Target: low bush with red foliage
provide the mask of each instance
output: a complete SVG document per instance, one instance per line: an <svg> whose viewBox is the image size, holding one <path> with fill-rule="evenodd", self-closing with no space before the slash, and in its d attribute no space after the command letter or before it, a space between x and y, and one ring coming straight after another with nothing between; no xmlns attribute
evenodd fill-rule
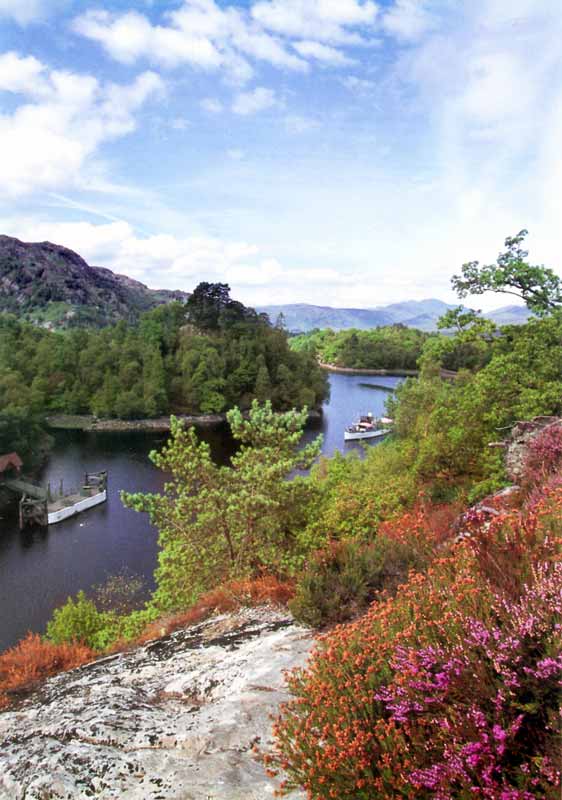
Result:
<svg viewBox="0 0 562 800"><path fill-rule="evenodd" d="M8 706L12 700L22 693L32 688L40 680L71 669L93 660L96 654L87 647L79 644L54 644L44 640L37 634L30 633L17 644L0 655L0 708Z"/></svg>
<svg viewBox="0 0 562 800"><path fill-rule="evenodd" d="M553 487L530 508L507 510L491 520L476 513L471 521L471 536L443 550L425 573L412 575L395 597L376 603L359 621L337 628L322 640L306 668L291 673L288 684L295 698L284 706L275 727L275 750L264 758L270 770L285 773L284 790L302 786L311 800L380 800L399 797L414 800L526 800L559 798L560 694L562 675L562 488Z"/></svg>
<svg viewBox="0 0 562 800"><path fill-rule="evenodd" d="M294 595L294 582L280 580L276 577L271 575L264 575L257 578L229 582L202 595L194 605L186 610L157 620L149 625L138 639L139 643L168 634L180 629L199 623L215 614L232 612L244 607L252 607L268 604L280 606L286 606L288 602Z"/></svg>
<svg viewBox="0 0 562 800"><path fill-rule="evenodd" d="M454 524L463 511L464 505L461 501L444 504L434 504L429 501L423 492L420 493L417 501L409 511L398 514L386 521L381 523L379 527L379 534L399 543L417 550L420 556L427 556L434 552L443 543L455 534Z"/></svg>

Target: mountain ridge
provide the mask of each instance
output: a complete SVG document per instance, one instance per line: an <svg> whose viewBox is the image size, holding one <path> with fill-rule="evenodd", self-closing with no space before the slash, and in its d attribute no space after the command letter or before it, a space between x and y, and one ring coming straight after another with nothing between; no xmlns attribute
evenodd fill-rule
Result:
<svg viewBox="0 0 562 800"><path fill-rule="evenodd" d="M274 323L281 312L284 317L285 325L290 332L304 333L317 328L331 328L336 331L354 328L361 330L388 325L401 324L428 332L437 330L437 321L447 310L457 307L434 298L419 301L413 300L365 309L341 308L300 303L258 306L257 311L268 314L270 320ZM524 323L530 315L526 307L508 305L482 315L500 325Z"/></svg>
<svg viewBox="0 0 562 800"><path fill-rule="evenodd" d="M8 311L48 327L57 328L84 325L105 325L124 319L133 320L143 312L173 300L186 300L189 294L179 290L153 290L136 280L103 267L91 266L79 255L69 248L49 242L27 243L13 237L0 235L0 311Z"/></svg>
<svg viewBox="0 0 562 800"><path fill-rule="evenodd" d="M7 235L0 235L0 311L10 312L48 328L75 327L85 325L102 326L122 320L133 321L142 313L162 304L178 300L184 302L190 293L180 290L152 290L139 281L101 266L91 266L78 254L67 247L49 242L28 243ZM302 303L256 306L256 311L268 314L273 324L280 312L284 315L286 327L292 332L306 332L316 328L331 328L335 330L354 328L362 330L396 324L401 324L427 331L436 330L439 317L454 306L434 297L423 300L410 300L369 308L336 307ZM530 316L526 308L511 305L483 314L499 324L520 324Z"/></svg>

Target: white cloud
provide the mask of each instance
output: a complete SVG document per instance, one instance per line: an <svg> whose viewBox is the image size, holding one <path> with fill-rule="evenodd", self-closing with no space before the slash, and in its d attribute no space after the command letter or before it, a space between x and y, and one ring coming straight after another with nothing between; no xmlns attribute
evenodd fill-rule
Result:
<svg viewBox="0 0 562 800"><path fill-rule="evenodd" d="M55 189L67 185L78 185L85 180L83 170L90 164L100 146L105 142L125 135L136 129L135 114L148 98L163 87L161 79L153 72L145 72L129 85L102 84L92 76L56 70L50 70L35 59L21 57L13 52L0 57L0 84L3 88L23 95L24 99L13 112L0 115L0 186L3 192L12 195L24 194L37 190Z"/></svg>
<svg viewBox="0 0 562 800"><path fill-rule="evenodd" d="M240 85L254 77L253 62L264 62L280 69L305 72L313 61L340 67L352 63L350 57L331 45L364 45L370 41L378 15L378 6L370 0L261 0L247 9L232 2L221 6L214 0L184 0L178 9L163 15L159 24L151 22L148 17L135 10L122 13L112 13L106 10L91 10L77 17L72 24L75 32L99 43L111 57L125 64L131 64L142 58L167 69L186 65L206 70L221 70L226 80Z"/></svg>
<svg viewBox="0 0 562 800"><path fill-rule="evenodd" d="M218 100L214 98L205 98L200 102L201 107L206 111L213 114L219 114L223 112L224 108L223 104Z"/></svg>
<svg viewBox="0 0 562 800"><path fill-rule="evenodd" d="M44 79L43 74L45 70L45 66L35 58L31 56L23 57L14 52L7 52L0 55L0 91L6 91L14 93L33 94L37 93L39 87L44 85Z"/></svg>
<svg viewBox="0 0 562 800"><path fill-rule="evenodd" d="M222 10L213 0L185 0L180 8L165 16L165 24L155 25L137 11L115 14L102 10L89 11L74 20L73 27L76 32L101 44L113 58L127 64L131 64L142 58L166 68L171 68L186 65L206 70L222 69L226 77L237 83L242 83L252 78L253 70L247 59L262 60L277 67L303 71L307 65L302 59L289 51L281 40L272 36L252 21L247 13L232 5Z"/></svg>
<svg viewBox="0 0 562 800"><path fill-rule="evenodd" d="M97 225L87 222L40 222L33 220L6 218L0 220L2 230L25 241L48 241L68 247L81 255L89 264L105 267L143 282L153 288L192 290L201 281L230 283L233 296L251 305L291 301L299 291L303 300L317 298L318 285L336 305L338 296L343 298L343 293L360 285L363 289L375 281L366 274L349 275L332 268L303 266L287 266L274 256L263 254L256 245L243 241L224 241L215 237L201 236L184 238L162 234L140 237L128 222L118 221Z"/></svg>
<svg viewBox="0 0 562 800"><path fill-rule="evenodd" d="M362 38L356 29L361 28L371 29L375 22L378 14L378 6L370 0L263 0L254 4L251 12L253 17L268 29L287 36L311 39L329 43L353 44L361 42Z"/></svg>
<svg viewBox="0 0 562 800"><path fill-rule="evenodd" d="M341 83L351 92L358 95L367 95L372 93L376 89L376 84L373 80L365 79L354 75L350 75L341 79Z"/></svg>
<svg viewBox="0 0 562 800"><path fill-rule="evenodd" d="M396 0L395 4L383 16L382 23L385 30L390 34L400 39L411 41L419 40L425 34L437 25L437 15L433 15L430 10L431 0Z"/></svg>
<svg viewBox="0 0 562 800"><path fill-rule="evenodd" d="M463 6L461 13L443 13L420 33L409 28L409 47L394 66L392 89L401 102L402 112L415 125L422 121L423 151L419 150L416 161L427 182L425 198L404 208L405 217L413 223L422 221L427 233L426 242L417 245L420 265L429 272L432 245L437 252L445 275L454 273L469 258L493 261L505 237L525 227L529 228L531 257L559 269L562 244L559 204L552 200L562 192L562 176L552 139L562 134L556 111L562 107L560 38L562 34L559 0L542 0L541 4L523 0L507 4L499 0L477 0ZM404 245L404 255L414 259L411 245ZM436 2L434 9L448 4Z"/></svg>
<svg viewBox="0 0 562 800"><path fill-rule="evenodd" d="M232 110L235 114L242 115L251 115L275 106L279 104L274 91L264 87L256 87L253 91L240 93L235 97L232 106Z"/></svg>
<svg viewBox="0 0 562 800"><path fill-rule="evenodd" d="M4 17L11 18L19 24L24 25L43 19L52 8L48 7L53 5L52 0L0 0L0 18Z"/></svg>
<svg viewBox="0 0 562 800"><path fill-rule="evenodd" d="M263 256L257 246L245 242L227 241L205 236L182 238L162 234L143 237L137 235L131 225L124 221L111 222L106 224L41 222L4 219L1 226L4 231L25 241L49 241L66 246L80 254L89 264L106 267L144 282L155 288L179 288L191 291L201 280L230 282L234 291L251 298L251 290L273 291L276 285L285 286L298 281L331 281L342 282L342 276L333 270L287 269L275 258Z"/></svg>
<svg viewBox="0 0 562 800"><path fill-rule="evenodd" d="M288 114L284 120L285 128L288 133L295 135L300 135L314 130L320 127L320 123L317 119L297 114Z"/></svg>
<svg viewBox="0 0 562 800"><path fill-rule="evenodd" d="M197 141L198 130L178 143L177 157L187 168L174 173L169 157L157 165L160 144L147 136L142 145L155 167L142 176L147 196L105 196L103 211L116 227L92 226L86 229L27 226L31 238L53 238L84 253L89 246L94 261L156 284L191 288L200 279L229 280L244 302L284 300L362 306L433 294L449 299L449 278L469 258L493 261L506 235L528 226L532 260L561 267L562 227L560 221L562 112L560 0L472 0L468 4L449 0L384 0L377 15L372 4L350 1L266 0L192 0L180 4L177 13L157 16L164 3L130 3L134 8L151 8L153 23L139 13L81 17L97 23L98 41L125 64L156 57L164 65L216 70L189 83L181 76L182 103L170 107L169 119L191 117L186 97L191 91L209 114L235 108L245 114L276 106L275 127L259 128L259 144L247 149L243 163L238 163L240 140L235 121L201 149L201 159L189 159L189 144ZM0 58L0 87L12 93L0 122L0 181L3 193L90 183L103 143L135 127L146 86L120 94L95 78L50 70L34 58L7 54ZM333 52L361 60L352 70L343 70L336 81L363 99L360 106L312 76L299 86L285 77L281 87L269 70L259 81L252 75L258 61L295 71L319 64L317 54ZM63 218L97 219L97 199L76 196L84 205L57 209ZM210 43L220 58L215 65L187 47L194 40ZM119 219L127 218L166 235L142 236ZM234 100L212 83L218 76L235 84ZM288 108L294 89L306 91L310 103ZM109 35L119 20L131 30L119 42ZM169 54L153 51L154 41L169 35ZM119 148L110 152L125 158L128 175L137 167ZM286 133L311 135L304 141L287 141ZM318 102L329 97L329 108L317 115ZM384 31L384 50L364 46L376 44ZM185 230L204 232L187 240ZM209 157L208 146L217 148L217 158ZM502 304L495 296L482 305ZM364 9L360 20L349 11ZM247 91L240 84L254 78ZM289 55L302 63L283 62Z"/></svg>
<svg viewBox="0 0 562 800"><path fill-rule="evenodd" d="M114 59L130 65L144 56L154 63L169 66L186 63L206 69L219 67L222 62L222 57L209 38L188 28L180 29L175 27L153 26L146 17L134 10L122 15L112 15L109 11L97 10L88 12L74 21L73 27L76 32L101 44Z"/></svg>
<svg viewBox="0 0 562 800"><path fill-rule="evenodd" d="M338 49L315 41L300 41L293 44L294 49L302 56L306 58L312 58L324 63L334 66L346 66L356 63L353 59L348 57Z"/></svg>

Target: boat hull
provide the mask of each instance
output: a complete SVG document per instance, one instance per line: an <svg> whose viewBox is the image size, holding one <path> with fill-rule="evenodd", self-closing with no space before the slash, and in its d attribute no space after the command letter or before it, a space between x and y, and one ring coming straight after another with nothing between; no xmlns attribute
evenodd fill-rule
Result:
<svg viewBox="0 0 562 800"><path fill-rule="evenodd" d="M56 524L91 508L103 503L107 501L107 491L105 490L90 497L87 497L74 504L48 513L48 525Z"/></svg>
<svg viewBox="0 0 562 800"><path fill-rule="evenodd" d="M384 437L391 432L388 430L377 430L373 431L353 432L348 431L344 431L344 440L347 441L364 440Z"/></svg>

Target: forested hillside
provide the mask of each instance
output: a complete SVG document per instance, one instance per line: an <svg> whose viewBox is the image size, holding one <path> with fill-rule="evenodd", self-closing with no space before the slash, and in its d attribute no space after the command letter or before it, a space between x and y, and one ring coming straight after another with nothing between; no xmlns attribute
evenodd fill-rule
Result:
<svg viewBox="0 0 562 800"><path fill-rule="evenodd" d="M9 314L0 315L0 415L13 419L12 430L16 430L15 420L20 420L19 430L46 413L91 414L125 419L156 416L171 413L198 413L221 412L234 406L247 408L253 399L271 400L275 409L282 410L296 406L318 407L325 395L327 383L312 354L290 351L285 331L271 326L264 317L230 299L227 286L203 284L194 293L187 304L176 303L160 307L143 315L138 324L119 323L102 329L76 329L60 332L51 332L22 321Z"/></svg>
<svg viewBox="0 0 562 800"><path fill-rule="evenodd" d="M354 329L337 332L331 329L318 330L292 338L290 343L293 350L297 352L314 354L322 363L346 368L363 369L415 370L425 343L430 335L414 328L407 328L401 324L365 330Z"/></svg>

